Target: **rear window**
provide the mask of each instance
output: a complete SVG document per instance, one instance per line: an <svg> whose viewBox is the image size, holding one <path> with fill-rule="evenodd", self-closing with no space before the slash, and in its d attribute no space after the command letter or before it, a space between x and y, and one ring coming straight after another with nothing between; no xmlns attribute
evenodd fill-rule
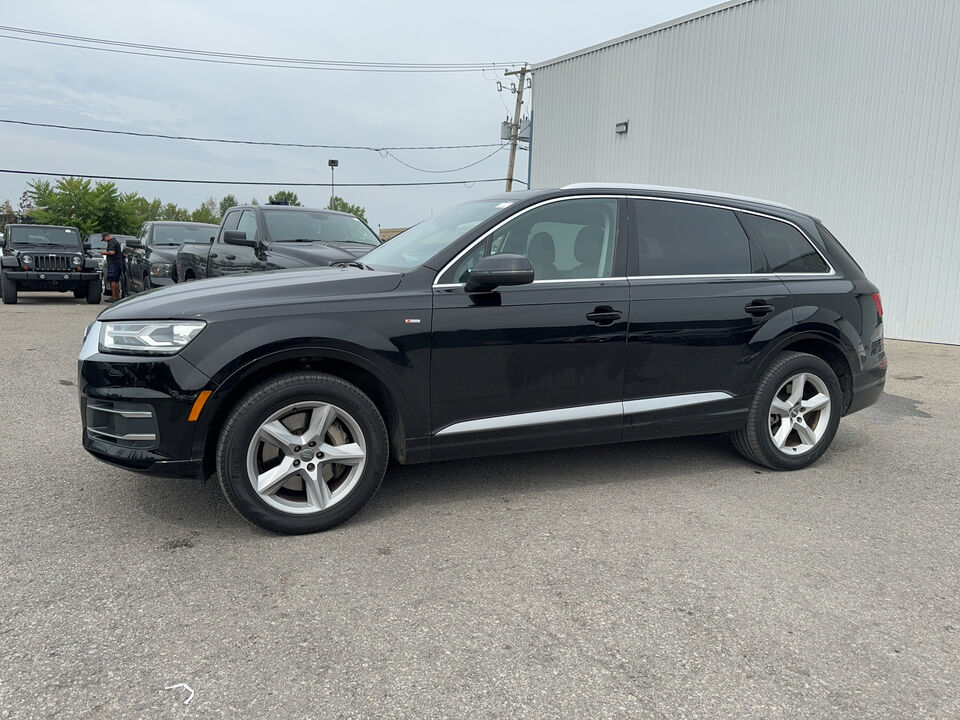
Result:
<svg viewBox="0 0 960 720"><path fill-rule="evenodd" d="M688 203L654 200L636 200L636 207L638 220L639 274L643 276L742 274L751 273L749 241L733 211Z"/></svg>
<svg viewBox="0 0 960 720"><path fill-rule="evenodd" d="M792 225L770 218L741 212L740 219L759 245L766 258L770 271L777 273L822 273L829 272L830 268L808 239Z"/></svg>

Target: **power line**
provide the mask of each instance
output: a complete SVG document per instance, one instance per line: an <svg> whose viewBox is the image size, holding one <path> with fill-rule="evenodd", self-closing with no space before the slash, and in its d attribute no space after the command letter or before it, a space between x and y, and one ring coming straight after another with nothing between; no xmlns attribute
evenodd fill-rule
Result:
<svg viewBox="0 0 960 720"><path fill-rule="evenodd" d="M319 144L288 142L260 141L216 138L129 131L87 127L6 119L0 119L0 123L34 127L48 128L126 136L215 143L261 146L327 149L360 150L377 152L407 150L438 150L501 147L499 143L447 145L407 146L371 146L349 145Z"/></svg>
<svg viewBox="0 0 960 720"><path fill-rule="evenodd" d="M406 162L390 152L385 151L385 155L390 157L405 166L416 171L434 174L440 174L454 172L469 168L479 164L492 157L509 145L503 143L497 149L474 162L456 168L445 170L433 170L418 167Z"/></svg>
<svg viewBox="0 0 960 720"><path fill-rule="evenodd" d="M322 182L278 182L194 179L157 178L90 174L34 171L7 169L0 169L0 174L33 175L51 177L72 177L99 180L116 180L146 182L194 184L297 187L330 187L332 183ZM336 182L337 187L401 187L410 186L471 185L480 183L503 182L507 178L492 178L488 179L399 182Z"/></svg>
<svg viewBox="0 0 960 720"><path fill-rule="evenodd" d="M324 60L243 54L128 42L34 30L9 26L0 26L0 30L17 35L0 33L0 37L34 43L122 54L232 65L297 69L361 72L415 72L419 73L442 72L472 72L517 66L523 63L414 63Z"/></svg>

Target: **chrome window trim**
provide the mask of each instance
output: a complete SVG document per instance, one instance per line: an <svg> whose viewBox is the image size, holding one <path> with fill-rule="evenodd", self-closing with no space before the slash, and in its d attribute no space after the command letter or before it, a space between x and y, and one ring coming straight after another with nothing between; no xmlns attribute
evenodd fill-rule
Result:
<svg viewBox="0 0 960 720"><path fill-rule="evenodd" d="M723 391L713 391L646 398L617 402L612 402L528 412L474 419L451 424L434 433L435 437L501 429L507 429L552 423L620 416L695 405L734 398L733 394Z"/></svg>
<svg viewBox="0 0 960 720"><path fill-rule="evenodd" d="M440 270L435 277L432 287L463 287L466 283L439 283L438 280L455 264L465 255L504 225L534 209L556 202L571 200L588 199L614 199L618 200L628 196L621 194L589 194L565 196L547 199L525 208L521 211L506 218L481 236L459 253ZM562 279L564 281L597 280L610 280L615 278L609 277L604 278ZM554 282L551 280L534 280L533 283ZM620 220L618 210L618 230Z"/></svg>
<svg viewBox="0 0 960 720"><path fill-rule="evenodd" d="M829 271L822 273L763 273L767 275L773 275L777 277L831 277L837 274L832 265L804 230L794 222L774 215L744 208L734 207L701 201L684 199L642 195L631 195L627 198L633 199L699 205L759 216L789 225L796 229L828 266ZM682 277L692 278L727 277L744 277L761 275L762 273L745 273L743 274L705 274L675 275L646 275L630 276L630 279ZM745 228L744 235L749 239Z"/></svg>
<svg viewBox="0 0 960 720"><path fill-rule="evenodd" d="M623 282L629 279L625 276L613 276L615 277L591 278L576 278L554 279L535 280L530 283L514 287L526 287L530 285L561 284L590 283L606 283ZM463 288L466 283L443 283L441 284L434 284L432 288Z"/></svg>

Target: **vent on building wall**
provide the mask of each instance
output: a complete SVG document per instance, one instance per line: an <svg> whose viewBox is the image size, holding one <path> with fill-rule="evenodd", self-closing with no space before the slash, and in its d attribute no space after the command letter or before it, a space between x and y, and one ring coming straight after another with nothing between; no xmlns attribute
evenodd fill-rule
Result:
<svg viewBox="0 0 960 720"><path fill-rule="evenodd" d="M621 122L618 122L615 127L616 134L627 134L628 130L629 121L625 121Z"/></svg>

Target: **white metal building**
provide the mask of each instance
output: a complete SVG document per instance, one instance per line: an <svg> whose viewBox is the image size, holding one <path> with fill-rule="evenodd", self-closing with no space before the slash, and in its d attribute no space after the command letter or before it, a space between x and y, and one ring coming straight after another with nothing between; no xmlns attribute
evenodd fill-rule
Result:
<svg viewBox="0 0 960 720"><path fill-rule="evenodd" d="M534 66L531 186L546 187L582 181L618 181L694 187L754 196L781 202L819 217L854 255L883 293L887 337L960 344L960 2L953 0L736 0Z"/></svg>

